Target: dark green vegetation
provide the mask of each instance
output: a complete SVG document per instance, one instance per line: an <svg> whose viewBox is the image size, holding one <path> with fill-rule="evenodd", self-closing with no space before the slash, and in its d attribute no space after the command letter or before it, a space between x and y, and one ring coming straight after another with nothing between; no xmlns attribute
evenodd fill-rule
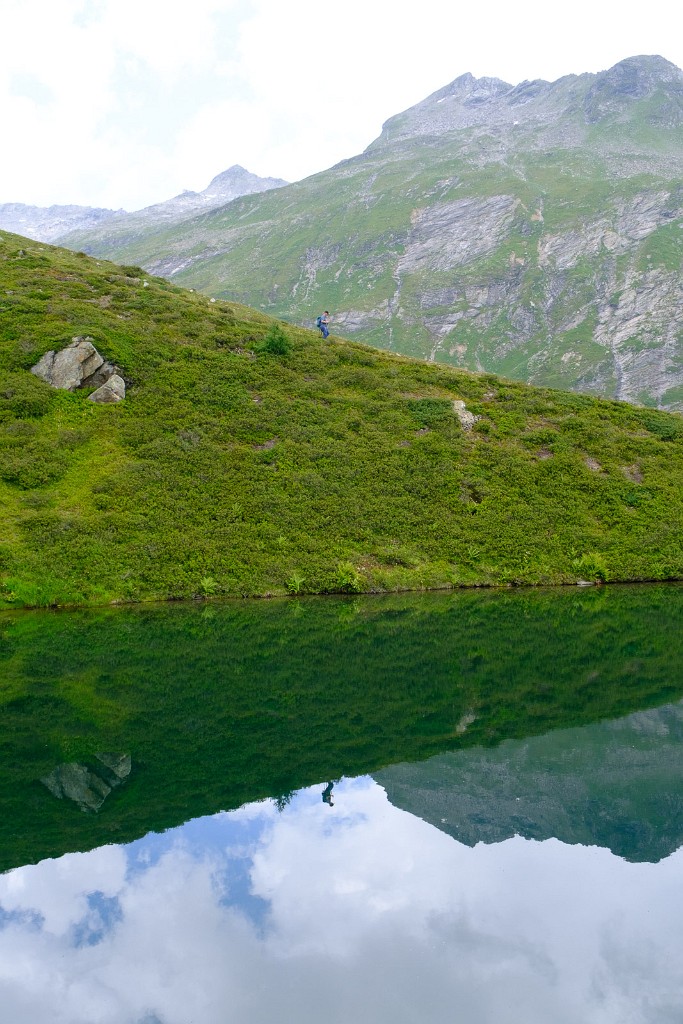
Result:
<svg viewBox="0 0 683 1024"><path fill-rule="evenodd" d="M450 750L546 733L550 730L593 722L679 699L683 695L681 613L683 590L678 584L641 587L333 598L323 600L282 601L28 613L11 611L0 616L0 868L114 841L121 842L202 815L266 797L283 797L296 788ZM51 796L38 780L62 762L94 764L98 751L130 752L133 766L130 779L108 797L97 816Z"/></svg>
<svg viewBox="0 0 683 1024"><path fill-rule="evenodd" d="M245 302L279 317L310 325L323 307L333 311L336 330L382 348L542 384L668 408L682 408L683 362L680 278L683 256L683 73L659 57L625 60L607 72L511 86L494 79L475 80L467 74L385 124L382 135L362 154L294 185L256 196L245 196L218 210L177 225L155 224L140 230L124 223L65 238L65 244L125 262L132 261L213 295Z"/></svg>
<svg viewBox="0 0 683 1024"><path fill-rule="evenodd" d="M0 233L0 603L38 605L181 597L347 591L676 578L683 574L683 420L666 413L506 382L496 378L410 360L285 326L243 307L215 302L127 269ZM127 398L116 406L96 406L81 392L56 391L28 371L41 355L87 333L104 356L122 368L128 384ZM461 399L479 419L470 432L463 429L451 403Z"/></svg>

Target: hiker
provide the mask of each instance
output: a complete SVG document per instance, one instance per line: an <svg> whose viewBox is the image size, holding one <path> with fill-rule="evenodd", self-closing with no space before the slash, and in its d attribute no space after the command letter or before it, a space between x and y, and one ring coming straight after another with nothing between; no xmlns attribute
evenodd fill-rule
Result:
<svg viewBox="0 0 683 1024"><path fill-rule="evenodd" d="M327 339L329 332L328 326L330 318L329 311L325 311L322 315L318 316L316 323L317 328L321 331L322 338Z"/></svg>
<svg viewBox="0 0 683 1024"><path fill-rule="evenodd" d="M326 803L331 807L334 805L334 797L333 793L334 781L331 781L326 787L322 794L322 801Z"/></svg>

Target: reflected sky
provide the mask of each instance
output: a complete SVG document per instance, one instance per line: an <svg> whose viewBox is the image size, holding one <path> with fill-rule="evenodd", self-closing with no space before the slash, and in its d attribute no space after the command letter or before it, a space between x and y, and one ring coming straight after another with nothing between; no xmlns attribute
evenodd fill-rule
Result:
<svg viewBox="0 0 683 1024"><path fill-rule="evenodd" d="M424 821L391 805L380 785L365 777L337 783L332 808L321 800L324 784L297 793L280 813L272 800L189 822L186 826L121 847L108 846L18 869L0 876L0 1003L7 1024L206 1024L284 1022L449 1022L505 1024L656 1024L679 1021L683 995L681 882L683 849L657 864L625 862L603 848L512 838L497 844L466 847Z"/></svg>

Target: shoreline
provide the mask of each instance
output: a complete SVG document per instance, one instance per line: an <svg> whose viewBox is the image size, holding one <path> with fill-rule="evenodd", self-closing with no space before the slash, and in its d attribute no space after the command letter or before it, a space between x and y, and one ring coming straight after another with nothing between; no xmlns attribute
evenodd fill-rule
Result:
<svg viewBox="0 0 683 1024"><path fill-rule="evenodd" d="M507 592L512 591L566 590L572 588L610 588L683 584L683 577L670 577L663 579L648 578L623 580L581 580L557 583L481 583L444 586L440 587L400 588L389 590L305 592L301 593L286 593L195 595L187 597L150 597L137 600L115 599L108 602L93 602L35 605L0 605L0 616L20 612L64 612L118 608L125 609L147 606L226 604L240 602L337 598L341 597L351 599L394 596L406 594L439 594L478 590L483 591Z"/></svg>

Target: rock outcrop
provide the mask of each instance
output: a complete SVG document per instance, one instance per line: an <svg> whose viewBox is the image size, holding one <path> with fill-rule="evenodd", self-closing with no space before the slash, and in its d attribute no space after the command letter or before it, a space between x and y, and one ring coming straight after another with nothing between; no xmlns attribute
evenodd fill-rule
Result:
<svg viewBox="0 0 683 1024"><path fill-rule="evenodd" d="M91 336L79 336L73 338L70 344L58 352L50 350L31 368L31 372L48 383L54 388L72 391L76 389L94 387L98 389L88 398L97 403L116 403L125 397L125 384L118 367L104 359L93 344L94 340Z"/></svg>
<svg viewBox="0 0 683 1024"><path fill-rule="evenodd" d="M57 389L75 390L104 364L104 359L97 351L91 337L75 337L67 347L57 352L50 350L31 368L31 372Z"/></svg>
<svg viewBox="0 0 683 1024"><path fill-rule="evenodd" d="M480 418L480 417L467 410L465 402L461 400L453 400L452 405L453 409L459 420L463 430L470 431L474 425Z"/></svg>

